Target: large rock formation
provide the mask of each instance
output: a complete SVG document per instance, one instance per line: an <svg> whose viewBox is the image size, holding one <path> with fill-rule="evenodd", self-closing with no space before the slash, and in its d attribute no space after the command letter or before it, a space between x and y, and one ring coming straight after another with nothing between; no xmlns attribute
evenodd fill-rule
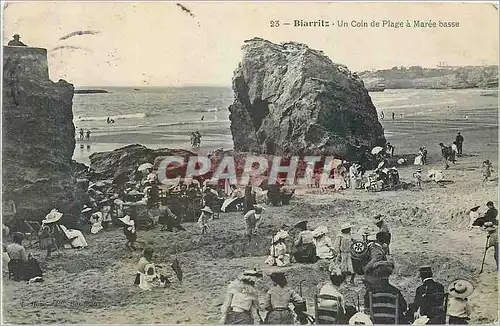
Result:
<svg viewBox="0 0 500 326"><path fill-rule="evenodd" d="M40 220L54 207L64 213L67 221L72 219L78 211L71 162L75 144L75 135L72 108L73 86L62 80L54 84L48 77L47 50L39 48L4 46L3 97L3 204L12 199L17 207L16 220ZM3 220L9 224L13 221Z"/></svg>
<svg viewBox="0 0 500 326"><path fill-rule="evenodd" d="M385 143L382 127L378 121L376 110L362 80L348 70L345 66L334 63L320 51L310 49L306 45L290 42L279 45L259 38L246 41L243 47L243 58L234 74L233 80L234 102L229 108L232 132L235 150L275 154L312 155L326 154L344 158L355 158L359 153L359 145L370 147Z"/></svg>
<svg viewBox="0 0 500 326"><path fill-rule="evenodd" d="M177 156L186 158L197 154L195 154L187 150L179 149L160 149L154 150L138 144L130 145L111 151L94 153L90 155L90 166L94 173L102 179L111 179L118 173L125 171L129 171L131 175L132 173L138 166L144 163L153 163L156 158L166 156Z"/></svg>

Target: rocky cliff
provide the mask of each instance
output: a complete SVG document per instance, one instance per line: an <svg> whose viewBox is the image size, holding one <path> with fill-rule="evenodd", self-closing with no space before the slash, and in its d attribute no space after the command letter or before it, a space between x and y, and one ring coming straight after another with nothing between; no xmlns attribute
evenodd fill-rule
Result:
<svg viewBox="0 0 500 326"><path fill-rule="evenodd" d="M235 150L275 154L312 155L326 154L344 158L355 158L358 154L360 145L371 147L385 142L382 126L378 121L376 110L361 79L342 65L334 63L320 51L311 49L305 45L291 42L278 45L259 38L246 41L243 47L243 59L234 73L233 80L234 102L229 108L230 112L231 128Z"/></svg>
<svg viewBox="0 0 500 326"><path fill-rule="evenodd" d="M47 50L39 48L4 46L3 83L3 182L2 187L4 204L13 199L17 209L17 220L41 220L52 208L56 208L65 214L64 219L71 225L71 221L78 211L75 192L71 161L75 145L75 139L72 108L73 86L60 79L56 84L49 79L47 57ZM9 223L13 221L3 221Z"/></svg>

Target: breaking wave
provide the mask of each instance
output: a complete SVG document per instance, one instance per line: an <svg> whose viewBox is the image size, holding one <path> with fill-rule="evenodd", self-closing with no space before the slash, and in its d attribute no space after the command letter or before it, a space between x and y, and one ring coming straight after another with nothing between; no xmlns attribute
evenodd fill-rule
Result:
<svg viewBox="0 0 500 326"><path fill-rule="evenodd" d="M76 121L105 121L109 118L114 120L129 119L140 119L145 118L149 115L148 114L140 112L140 113L117 115L93 117L94 116L85 117L79 116Z"/></svg>

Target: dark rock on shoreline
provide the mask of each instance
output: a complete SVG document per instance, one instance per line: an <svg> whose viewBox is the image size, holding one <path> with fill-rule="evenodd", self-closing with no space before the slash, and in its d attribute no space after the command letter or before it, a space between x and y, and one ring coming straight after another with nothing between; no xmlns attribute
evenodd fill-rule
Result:
<svg viewBox="0 0 500 326"><path fill-rule="evenodd" d="M17 209L16 220L41 220L53 207L65 214L63 219L70 224L78 212L77 202L75 198L75 184L71 162L75 143L72 107L73 85L61 80L55 83L49 79L46 49L25 47L4 47L3 102L3 205L9 200L13 200ZM13 221L3 221L7 223L18 223Z"/></svg>
<svg viewBox="0 0 500 326"><path fill-rule="evenodd" d="M140 164L148 162L153 163L157 157L166 156L177 156L186 157L196 155L188 150L176 149L162 149L152 150L138 144L130 145L112 151L95 153L90 156L90 166L93 173L100 175L102 179L112 179L118 171L130 171L131 174Z"/></svg>
<svg viewBox="0 0 500 326"><path fill-rule="evenodd" d="M361 145L371 147L385 143L382 127L378 121L376 110L362 81L358 76L350 72L345 66L334 63L320 51L310 49L306 45L290 42L279 45L259 38L246 41L243 47L243 59L235 71L233 79L234 102L229 108L230 112L231 128L235 150L273 154L306 155L333 155L340 158L353 159L357 157Z"/></svg>

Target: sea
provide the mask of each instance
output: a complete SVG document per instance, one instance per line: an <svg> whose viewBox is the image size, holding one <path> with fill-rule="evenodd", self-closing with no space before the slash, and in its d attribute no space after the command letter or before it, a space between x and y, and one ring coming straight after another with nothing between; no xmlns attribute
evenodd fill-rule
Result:
<svg viewBox="0 0 500 326"><path fill-rule="evenodd" d="M231 149L233 145L230 129L229 112L228 108L234 99L231 87L144 87L139 89L131 87L104 87L110 93L90 94L75 94L73 100L73 112L77 138L73 159L89 165L89 157L92 153L113 150L131 144L141 144L149 148L183 148L190 149L190 132L199 131L203 138L199 152L208 152L217 148ZM413 117L441 119L451 117L472 121L481 108L498 107L498 94L496 90L489 93L480 89L457 90L407 90L403 89L369 93L377 109L381 122L391 120L393 112L397 120ZM90 140L80 140L78 133L80 129L91 130ZM390 127L384 126L386 139L390 139L394 134ZM497 123L498 113L491 121ZM108 118L114 122L108 123Z"/></svg>

